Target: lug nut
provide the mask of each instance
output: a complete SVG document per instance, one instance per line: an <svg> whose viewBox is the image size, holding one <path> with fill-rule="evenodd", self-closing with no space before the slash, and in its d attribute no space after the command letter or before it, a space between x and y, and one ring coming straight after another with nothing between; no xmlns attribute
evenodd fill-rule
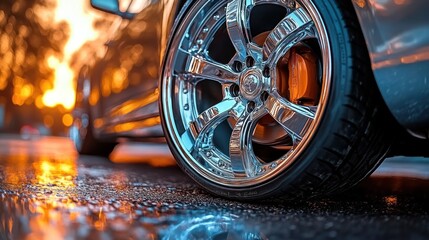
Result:
<svg viewBox="0 0 429 240"><path fill-rule="evenodd" d="M260 95L262 96L260 96L262 101L264 102L268 99L269 95L269 93L265 91Z"/></svg>
<svg viewBox="0 0 429 240"><path fill-rule="evenodd" d="M246 66L249 68L254 66L255 62L255 60L250 56L249 55L246 59Z"/></svg>
<svg viewBox="0 0 429 240"><path fill-rule="evenodd" d="M270 68L267 66L265 66L263 70L263 76L267 78L270 77Z"/></svg>
<svg viewBox="0 0 429 240"><path fill-rule="evenodd" d="M238 85L236 84L232 84L230 87L230 92L233 97L237 97L239 94L240 90Z"/></svg>
<svg viewBox="0 0 429 240"><path fill-rule="evenodd" d="M233 69L237 72L241 72L243 68L243 64L239 61L234 61L233 65Z"/></svg>
<svg viewBox="0 0 429 240"><path fill-rule="evenodd" d="M249 113L253 111L255 108L255 102L251 101L250 101L247 106L247 110Z"/></svg>

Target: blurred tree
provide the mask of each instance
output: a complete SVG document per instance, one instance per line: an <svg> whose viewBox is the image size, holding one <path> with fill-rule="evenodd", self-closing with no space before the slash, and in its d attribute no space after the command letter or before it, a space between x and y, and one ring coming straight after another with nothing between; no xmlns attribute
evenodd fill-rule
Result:
<svg viewBox="0 0 429 240"><path fill-rule="evenodd" d="M0 0L0 7L0 96L5 99L6 115L5 128L0 128L0 132L11 131L17 132L23 124L43 123L42 113L38 110L43 107L42 100L43 92L52 87L54 76L54 71L51 67L50 59L61 59L63 56L62 50L68 38L69 33L67 23L52 24L53 20L53 13L55 9L55 2L47 0Z"/></svg>

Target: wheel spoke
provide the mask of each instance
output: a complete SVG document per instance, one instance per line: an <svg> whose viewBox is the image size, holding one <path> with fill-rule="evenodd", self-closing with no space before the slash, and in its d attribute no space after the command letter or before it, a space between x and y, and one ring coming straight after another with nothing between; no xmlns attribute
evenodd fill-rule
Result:
<svg viewBox="0 0 429 240"><path fill-rule="evenodd" d="M238 74L236 73L227 65L222 64L201 55L190 53L181 49L178 58L182 59L182 63L187 64L184 66L176 66L177 72L184 71L179 69L184 69L186 73L198 78L210 79L222 83L232 83L236 82L238 78Z"/></svg>
<svg viewBox="0 0 429 240"><path fill-rule="evenodd" d="M276 94L272 94L267 100L266 107L269 113L286 131L293 139L295 145L300 141L301 141L307 127L315 118L317 106L302 106L291 103L284 99L280 96Z"/></svg>
<svg viewBox="0 0 429 240"><path fill-rule="evenodd" d="M264 59L268 59L268 63L276 63L279 57L280 56L284 55L287 50L297 43L307 38L314 37L313 28L313 23L312 19L308 15L303 8L298 8L286 16L271 32L268 36L263 46L263 53Z"/></svg>
<svg viewBox="0 0 429 240"><path fill-rule="evenodd" d="M232 99L224 99L223 101L208 109L199 115L195 121L193 123L196 128L196 129L200 134L203 132L207 131L207 129L211 127L216 126L226 119L230 114L230 112L237 103L236 100Z"/></svg>
<svg viewBox="0 0 429 240"><path fill-rule="evenodd" d="M238 79L238 74L232 71L232 69L227 66L204 58L200 56L192 56L189 61L189 63L187 67L187 71L195 76L199 77L213 80L217 81L221 83L235 83Z"/></svg>
<svg viewBox="0 0 429 240"><path fill-rule="evenodd" d="M188 146L188 151L192 147L197 149L205 145L210 145L211 139L213 136L214 131L218 125L222 123L230 114L230 111L238 104L234 99L224 99L223 101L206 110L197 117L195 121L194 121L189 124L189 128L181 137L182 141L186 142Z"/></svg>
<svg viewBox="0 0 429 240"><path fill-rule="evenodd" d="M248 53L255 59L260 58L257 53L257 47L251 44L251 40L252 38L250 28L250 13L255 4L253 0L234 0L229 2L227 6L226 19L227 28L229 36L237 52L239 58L242 62L246 57Z"/></svg>
<svg viewBox="0 0 429 240"><path fill-rule="evenodd" d="M256 157L253 151L252 142L253 132L258 120L267 112L263 107L251 113L244 111L238 120L232 133L229 146L231 164L233 172L237 175L245 173L247 177L252 177L256 176L261 166L261 164Z"/></svg>

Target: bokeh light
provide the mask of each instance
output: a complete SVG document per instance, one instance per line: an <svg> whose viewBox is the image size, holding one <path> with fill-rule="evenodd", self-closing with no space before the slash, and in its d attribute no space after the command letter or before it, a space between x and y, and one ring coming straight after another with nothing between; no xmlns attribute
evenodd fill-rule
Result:
<svg viewBox="0 0 429 240"><path fill-rule="evenodd" d="M73 108L75 101L75 87L74 82L75 74L70 66L73 54L82 47L84 43L95 40L99 35L98 31L93 26L96 19L95 11L88 11L87 7L88 1L84 0L68 1L61 1L57 0L55 13L54 20L51 24L55 25L61 22L65 22L68 24L70 37L64 47L63 52L64 56L61 60L52 55L48 57L48 64L55 72L55 78L53 88L45 92L43 98L43 104L49 107L53 107L57 105L61 105L65 108L69 110ZM48 23L48 19L43 20Z"/></svg>
<svg viewBox="0 0 429 240"><path fill-rule="evenodd" d="M0 61L3 65L0 69L0 95L3 99L0 103L0 132L17 132L24 127L46 128L48 134L64 135L67 127L71 125L73 120L70 113L75 103L76 78L81 67L89 63L87 59L94 59L96 54L104 50L104 43L107 39L108 31L112 24L118 17L92 9L88 0L63 1L59 0L15 0L13 1L0 1Z"/></svg>

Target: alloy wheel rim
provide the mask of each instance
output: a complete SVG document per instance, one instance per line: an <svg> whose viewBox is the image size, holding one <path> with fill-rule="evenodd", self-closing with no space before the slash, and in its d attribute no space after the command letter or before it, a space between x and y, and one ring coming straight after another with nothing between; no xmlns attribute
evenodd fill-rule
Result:
<svg viewBox="0 0 429 240"><path fill-rule="evenodd" d="M208 1L192 8L179 29L177 36L184 36L173 40L164 71L161 101L167 133L177 152L195 172L214 183L230 187L242 187L260 184L277 176L295 162L312 138L320 123L329 95L332 64L330 47L326 31L321 17L312 1L235 0L233 1ZM311 39L316 40L320 53L320 94L317 105L309 106L293 103L277 90L278 61L297 45ZM272 149L283 149L281 155L273 159L266 160L256 154L257 142L253 140L255 129L264 116L269 116L284 129L290 140L290 146L279 143ZM269 32L261 46L253 41L251 21L252 10L260 5L275 5L285 9L286 14ZM231 42L235 52L227 62L219 62L210 55L211 48L220 32L227 35ZM221 92L215 101L207 101L207 92ZM219 87L213 88L209 85L199 88L205 82L214 82ZM226 149L221 147L221 138L228 143ZM204 102L210 102L209 106L202 106Z"/></svg>

